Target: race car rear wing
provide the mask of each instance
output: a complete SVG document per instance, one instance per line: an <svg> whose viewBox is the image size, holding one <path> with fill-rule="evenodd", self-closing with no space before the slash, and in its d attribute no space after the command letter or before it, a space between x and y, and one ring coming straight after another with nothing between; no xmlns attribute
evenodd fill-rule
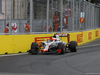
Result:
<svg viewBox="0 0 100 75"><path fill-rule="evenodd" d="M70 34L62 33L58 33L55 35L59 35L59 37L68 37L69 35Z"/></svg>
<svg viewBox="0 0 100 75"><path fill-rule="evenodd" d="M58 33L54 35L59 35L59 37L67 37L68 43L70 43L70 35L65 33Z"/></svg>

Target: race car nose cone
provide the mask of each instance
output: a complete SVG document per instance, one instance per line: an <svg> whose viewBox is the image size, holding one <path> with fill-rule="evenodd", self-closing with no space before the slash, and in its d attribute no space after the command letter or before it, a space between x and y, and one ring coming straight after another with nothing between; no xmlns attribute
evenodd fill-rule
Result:
<svg viewBox="0 0 100 75"><path fill-rule="evenodd" d="M42 49L41 52L48 52L48 50L46 50Z"/></svg>
<svg viewBox="0 0 100 75"><path fill-rule="evenodd" d="M61 49L58 49L58 53L62 52L61 51Z"/></svg>

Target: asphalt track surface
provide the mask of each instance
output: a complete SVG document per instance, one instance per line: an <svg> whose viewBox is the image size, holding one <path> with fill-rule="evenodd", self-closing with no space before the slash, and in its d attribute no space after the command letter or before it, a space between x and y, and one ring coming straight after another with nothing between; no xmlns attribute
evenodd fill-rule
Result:
<svg viewBox="0 0 100 75"><path fill-rule="evenodd" d="M0 57L0 75L100 75L100 39L99 39L95 41L80 47L79 46L78 52L74 53L67 53L63 55L47 54L31 55L27 54L21 55L10 56L6 56Z"/></svg>

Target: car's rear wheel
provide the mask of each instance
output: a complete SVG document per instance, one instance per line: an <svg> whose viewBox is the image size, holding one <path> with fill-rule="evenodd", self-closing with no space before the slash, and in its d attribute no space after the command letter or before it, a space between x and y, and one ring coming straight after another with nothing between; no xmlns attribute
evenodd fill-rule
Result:
<svg viewBox="0 0 100 75"><path fill-rule="evenodd" d="M69 45L69 48L71 52L77 52L77 42L75 41L71 41Z"/></svg>
<svg viewBox="0 0 100 75"><path fill-rule="evenodd" d="M64 54L65 52L65 48L63 43L59 43L58 46L58 54Z"/></svg>
<svg viewBox="0 0 100 75"><path fill-rule="evenodd" d="M34 54L38 54L39 50L39 47L37 43L35 42L34 41L31 45L31 51L30 49L29 53Z"/></svg>

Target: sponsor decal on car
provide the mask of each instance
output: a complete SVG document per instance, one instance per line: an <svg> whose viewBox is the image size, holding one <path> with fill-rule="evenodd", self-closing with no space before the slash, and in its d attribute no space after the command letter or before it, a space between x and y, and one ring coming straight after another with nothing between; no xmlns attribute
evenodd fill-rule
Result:
<svg viewBox="0 0 100 75"><path fill-rule="evenodd" d="M68 36L68 34L64 33L57 33L57 35L62 36Z"/></svg>

